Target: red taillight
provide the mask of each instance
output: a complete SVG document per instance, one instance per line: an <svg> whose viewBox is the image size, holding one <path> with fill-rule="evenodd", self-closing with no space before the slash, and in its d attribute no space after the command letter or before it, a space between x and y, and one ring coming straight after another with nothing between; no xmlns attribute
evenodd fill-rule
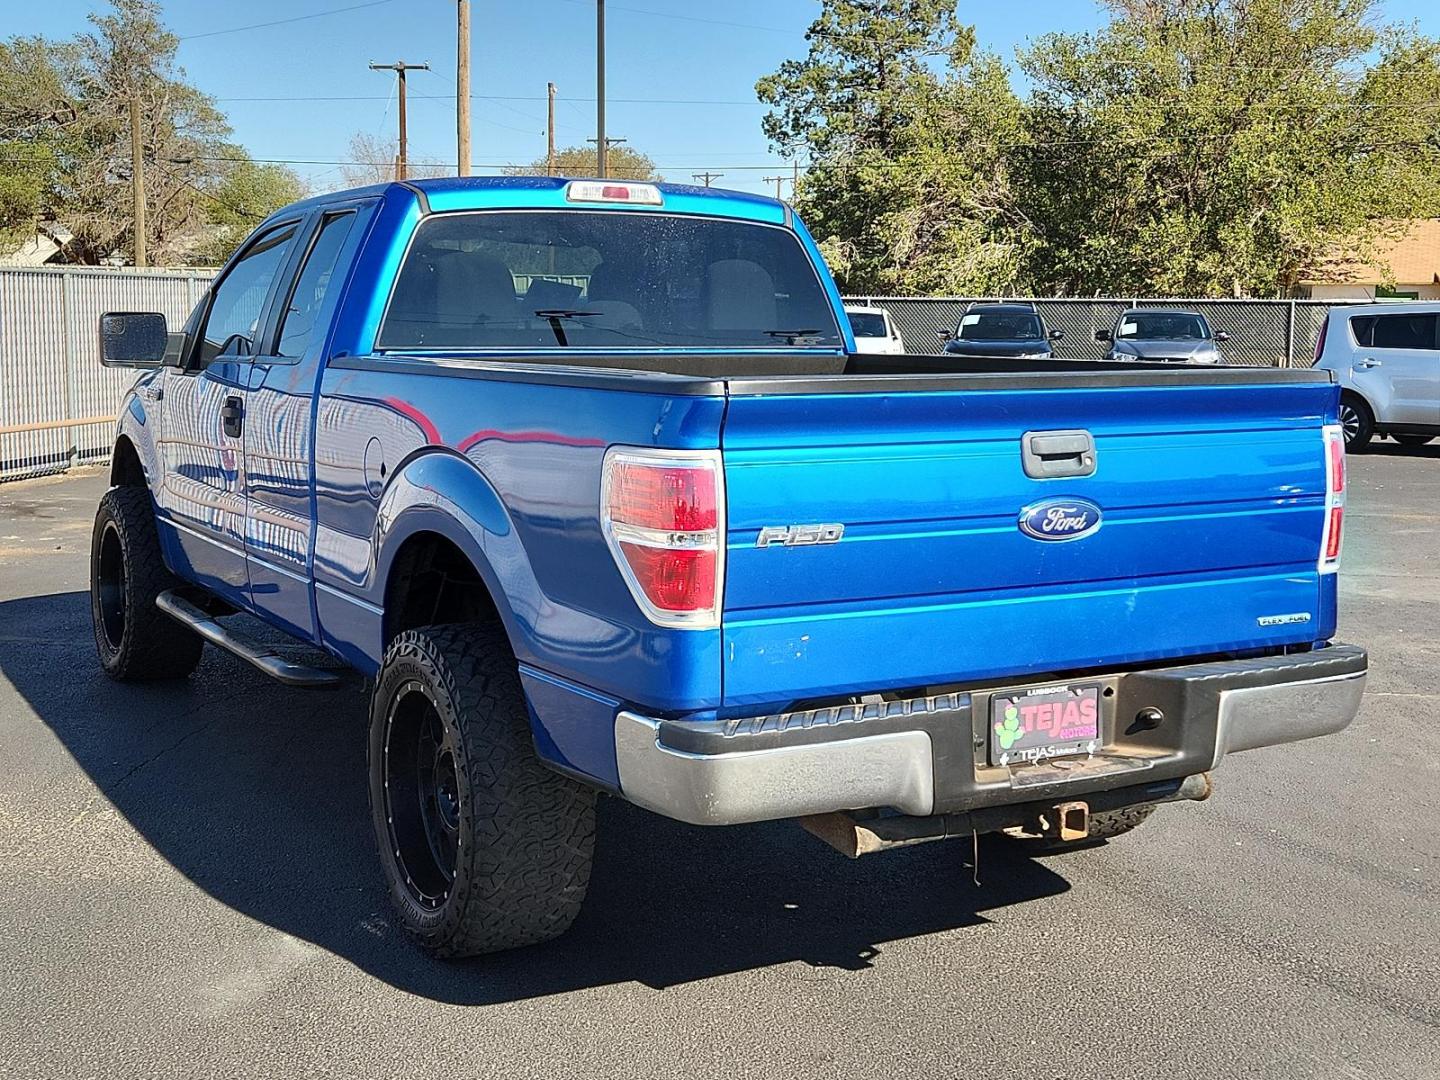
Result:
<svg viewBox="0 0 1440 1080"><path fill-rule="evenodd" d="M1332 438L1327 438L1329 457L1329 492L1334 493L1343 493L1346 488L1346 468L1345 451L1342 434L1340 439Z"/></svg>
<svg viewBox="0 0 1440 1080"><path fill-rule="evenodd" d="M1329 315L1327 315L1322 322L1315 347L1314 360L1318 365L1324 350L1328 331L1329 319Z"/></svg>
<svg viewBox="0 0 1440 1080"><path fill-rule="evenodd" d="M669 451L614 447L606 456L602 484L602 516L605 535L632 595L650 620L661 625L681 627L712 627L718 625L723 572L723 497L719 451Z"/></svg>
<svg viewBox="0 0 1440 1080"><path fill-rule="evenodd" d="M611 521L649 529L691 532L715 529L717 521L716 474L709 468L686 466L644 464L617 456L612 463L609 475L607 510Z"/></svg>
<svg viewBox="0 0 1440 1080"><path fill-rule="evenodd" d="M1317 569L1323 574L1336 572L1339 566L1342 544L1346 479L1346 467L1343 428L1338 425L1326 425L1323 430L1325 445L1325 514Z"/></svg>
<svg viewBox="0 0 1440 1080"><path fill-rule="evenodd" d="M672 550L619 541L619 546L643 594L658 609L671 613L707 611L712 605L715 593L718 557L714 550Z"/></svg>
<svg viewBox="0 0 1440 1080"><path fill-rule="evenodd" d="M1330 508L1327 535L1327 539L1324 558L1328 560L1338 560L1340 552L1343 523L1343 506L1335 506Z"/></svg>

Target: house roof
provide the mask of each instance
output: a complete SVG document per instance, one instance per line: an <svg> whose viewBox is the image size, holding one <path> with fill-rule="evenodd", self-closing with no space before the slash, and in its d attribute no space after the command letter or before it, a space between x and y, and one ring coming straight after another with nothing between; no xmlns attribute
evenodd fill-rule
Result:
<svg viewBox="0 0 1440 1080"><path fill-rule="evenodd" d="M1375 243L1373 256L1365 259L1341 257L1322 260L1302 277L1302 284L1377 284L1388 281L1397 284L1425 284L1440 283L1440 219L1425 218L1386 223L1381 238Z"/></svg>

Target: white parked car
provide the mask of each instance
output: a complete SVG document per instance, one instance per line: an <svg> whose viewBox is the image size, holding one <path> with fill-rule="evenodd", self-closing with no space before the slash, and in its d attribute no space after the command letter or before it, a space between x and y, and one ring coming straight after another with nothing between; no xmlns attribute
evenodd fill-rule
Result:
<svg viewBox="0 0 1440 1080"><path fill-rule="evenodd" d="M1440 303L1391 303L1333 308L1322 325L1316 347L1316 367L1332 371L1342 387L1340 416L1348 449L1362 450L1375 435L1388 435L1404 445L1422 445L1440 435Z"/></svg>
<svg viewBox="0 0 1440 1080"><path fill-rule="evenodd" d="M856 344L857 352L875 354L904 354L904 346L899 333L895 327L888 311L875 307L846 305L844 309L850 321Z"/></svg>

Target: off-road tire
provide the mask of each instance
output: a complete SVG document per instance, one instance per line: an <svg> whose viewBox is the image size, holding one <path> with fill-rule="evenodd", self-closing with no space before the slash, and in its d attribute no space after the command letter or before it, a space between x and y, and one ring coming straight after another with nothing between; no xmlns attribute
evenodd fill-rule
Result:
<svg viewBox="0 0 1440 1080"><path fill-rule="evenodd" d="M1112 839L1128 833L1146 821L1157 807L1153 804L1142 804L1109 811L1090 813L1088 835L1083 840L1065 841L1049 836L1022 836L1021 841L1027 850L1034 853L1045 854L1057 853L1089 847L1098 842Z"/></svg>
<svg viewBox="0 0 1440 1080"><path fill-rule="evenodd" d="M554 939L568 929L580 911L589 881L595 833L595 791L542 765L535 752L517 662L500 626L464 624L426 627L402 633L388 647L372 698L368 761L371 811L383 874L391 902L405 931L424 949L439 957L454 958L495 952ZM392 715L418 705L405 700L419 694L418 709L432 708L449 746L435 748L452 755L454 833L453 876L424 898L397 847L414 848L397 840L392 816L388 796L387 772L396 771L387 754L392 745L398 757L404 728ZM423 862L425 848L408 863Z"/></svg>
<svg viewBox="0 0 1440 1080"><path fill-rule="evenodd" d="M199 665L204 640L162 612L155 605L156 596L181 584L164 564L149 491L140 487L120 487L109 490L100 501L92 534L91 569L91 598L92 620L98 654L105 673L120 682L184 678Z"/></svg>
<svg viewBox="0 0 1440 1080"><path fill-rule="evenodd" d="M1374 436L1375 420L1373 412L1367 402L1357 394L1345 390L1341 396L1340 417L1344 433L1346 451L1352 453L1362 453L1368 448Z"/></svg>

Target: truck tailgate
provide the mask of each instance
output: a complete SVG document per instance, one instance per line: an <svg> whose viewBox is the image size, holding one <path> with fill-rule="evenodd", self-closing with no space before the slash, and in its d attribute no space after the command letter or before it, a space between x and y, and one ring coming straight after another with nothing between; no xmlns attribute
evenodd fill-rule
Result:
<svg viewBox="0 0 1440 1080"><path fill-rule="evenodd" d="M1334 632L1333 591L1322 587L1317 561L1325 511L1325 454L1320 425L1333 417L1337 392L1327 382L1257 381L1251 373L1235 383L1087 381L1029 389L1008 378L996 389L732 395L723 432L728 525L723 627L725 704L754 705L1312 642ZM1082 428L1094 438L1095 472L1086 478L1032 479L1022 467L1022 435ZM1018 527L1022 509L1054 499L1092 502L1102 513L1099 529L1065 543L1034 539ZM839 531L785 532L790 525L843 525Z"/></svg>

